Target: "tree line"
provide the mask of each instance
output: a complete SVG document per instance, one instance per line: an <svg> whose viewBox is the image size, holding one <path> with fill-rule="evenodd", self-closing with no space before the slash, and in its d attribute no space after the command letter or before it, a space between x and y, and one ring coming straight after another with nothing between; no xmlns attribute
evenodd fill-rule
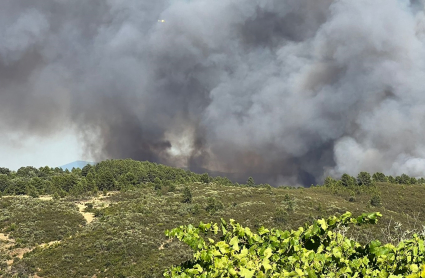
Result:
<svg viewBox="0 0 425 278"><path fill-rule="evenodd" d="M146 186L151 186L158 190L173 191L176 184L191 184L198 182L207 184L211 182L227 186L264 186L263 184L256 185L253 178L248 178L247 183L243 184L234 183L229 179L225 177L212 177L207 173L197 174L188 170L170 167L160 164L144 161L137 161L130 159L125 159L121 160L106 160L94 165L88 164L82 168L73 168L70 172L68 169L45 167L36 168L31 166L21 167L16 171L12 171L8 168L0 167L0 195L29 195L35 197L42 195L51 195L62 197L69 195L77 196L89 193L95 193L103 191L130 190L137 187Z"/></svg>
<svg viewBox="0 0 425 278"><path fill-rule="evenodd" d="M96 193L100 191L128 190L142 186L153 186L156 190L173 191L176 184L190 184L199 182L207 184L211 182L227 186L271 187L267 184L256 184L253 178L249 177L245 184L235 183L225 177L213 177L206 173L197 174L190 171L145 161L137 161L129 159L121 160L106 160L94 165L88 164L82 168L74 168L70 171L66 169L48 167L48 166L37 168L30 166L20 168L16 171L12 171L8 168L0 167L0 195L29 195L35 197L46 194L61 197L69 195L77 196L89 193ZM366 172L360 172L356 178L344 173L339 180L328 176L324 182L324 186L370 186L377 182L387 182L397 184L425 184L425 179L412 177L405 174L394 177L379 172L372 175Z"/></svg>
<svg viewBox="0 0 425 278"><path fill-rule="evenodd" d="M425 184L425 180L423 177L419 178L411 177L406 174L403 174L399 176L394 177L390 175L388 176L380 172L377 172L372 175L367 172L360 172L357 177L351 176L345 173L342 175L340 179L335 179L329 176L324 180L324 186L343 186L347 187L352 186L370 186L378 182L386 183L399 184L410 185L421 184Z"/></svg>

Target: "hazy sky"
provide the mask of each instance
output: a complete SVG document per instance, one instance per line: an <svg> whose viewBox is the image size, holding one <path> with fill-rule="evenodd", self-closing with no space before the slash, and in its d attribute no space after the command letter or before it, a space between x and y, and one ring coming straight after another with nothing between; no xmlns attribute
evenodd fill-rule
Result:
<svg viewBox="0 0 425 278"><path fill-rule="evenodd" d="M31 137L20 135L16 133L3 134L0 138L0 167L7 167L13 170L17 170L19 167L26 166L33 166L38 167L46 165L52 167L61 166L77 160L83 160L84 156L80 145L78 139L72 131L68 130L51 137Z"/></svg>

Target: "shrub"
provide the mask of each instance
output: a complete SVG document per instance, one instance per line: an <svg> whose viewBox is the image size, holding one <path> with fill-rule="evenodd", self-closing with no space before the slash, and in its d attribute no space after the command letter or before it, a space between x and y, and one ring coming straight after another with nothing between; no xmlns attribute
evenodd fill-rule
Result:
<svg viewBox="0 0 425 278"><path fill-rule="evenodd" d="M176 188L175 184L170 184L168 188L168 192L173 192L177 189Z"/></svg>
<svg viewBox="0 0 425 278"><path fill-rule="evenodd" d="M53 199L55 200L59 200L60 198L60 194L59 196L58 192L55 192L53 195Z"/></svg>
<svg viewBox="0 0 425 278"><path fill-rule="evenodd" d="M375 207L380 207L381 205L381 199L380 195L376 195L372 196L372 197L370 201L370 204Z"/></svg>
<svg viewBox="0 0 425 278"><path fill-rule="evenodd" d="M273 216L273 218L274 222L279 223L286 223L288 214L285 209L284 209L280 207L278 208L277 208Z"/></svg>
<svg viewBox="0 0 425 278"><path fill-rule="evenodd" d="M205 173L201 175L200 180L201 182L206 184L210 182L210 178L208 174L206 173Z"/></svg>
<svg viewBox="0 0 425 278"><path fill-rule="evenodd" d="M286 211L289 212L294 212L295 210L295 198L289 195L290 194L285 194L283 203L284 202L286 206Z"/></svg>
<svg viewBox="0 0 425 278"><path fill-rule="evenodd" d="M37 190L34 186L30 185L28 186L27 187L27 193L30 197L34 198L38 198L39 196L39 194Z"/></svg>
<svg viewBox="0 0 425 278"><path fill-rule="evenodd" d="M83 211L88 212L89 212L93 210L94 206L93 203L86 203L85 206L85 210Z"/></svg>
<svg viewBox="0 0 425 278"><path fill-rule="evenodd" d="M183 193L183 198L182 203L191 203L192 201L192 194L189 188L187 187L185 187Z"/></svg>
<svg viewBox="0 0 425 278"><path fill-rule="evenodd" d="M214 213L224 208L224 206L222 202L215 199L216 198L210 197L207 200L207 205L205 209L206 211L210 213Z"/></svg>
<svg viewBox="0 0 425 278"><path fill-rule="evenodd" d="M251 177L249 177L247 181L247 186L252 187L256 186L255 185L255 182L253 178Z"/></svg>
<svg viewBox="0 0 425 278"><path fill-rule="evenodd" d="M199 214L200 210L200 208L198 204L191 204L183 203L178 210L178 214L183 216L186 215L195 215Z"/></svg>

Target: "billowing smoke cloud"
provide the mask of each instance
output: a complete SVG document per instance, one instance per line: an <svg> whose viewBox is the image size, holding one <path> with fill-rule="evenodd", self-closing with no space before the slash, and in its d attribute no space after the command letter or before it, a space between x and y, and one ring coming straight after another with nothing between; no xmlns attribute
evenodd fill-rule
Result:
<svg viewBox="0 0 425 278"><path fill-rule="evenodd" d="M15 131L38 136L49 136L64 127L74 127L85 141L88 152L97 159L112 158L131 158L159 162L195 170L228 173L235 178L251 176L262 182L300 184L309 184L320 181L325 175L355 174L360 171L380 171L391 174L425 175L425 20L423 0L231 0L154 1L141 0L2 0L0 7L0 131L5 132Z"/></svg>

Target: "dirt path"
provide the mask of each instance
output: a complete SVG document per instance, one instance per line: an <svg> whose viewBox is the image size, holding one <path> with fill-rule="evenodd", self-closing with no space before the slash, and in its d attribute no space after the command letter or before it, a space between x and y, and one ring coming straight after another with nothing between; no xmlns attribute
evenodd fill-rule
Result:
<svg viewBox="0 0 425 278"><path fill-rule="evenodd" d="M104 196L94 197L88 200L84 201L74 202L78 208L79 212L80 212L89 225L94 219L94 213L85 212L87 202L88 203L92 203L94 208L101 208L108 207L111 202L105 199L114 194L119 192L109 192L108 196ZM9 249L15 245L15 240L10 238L9 238L8 234L0 233L0 252L7 252L12 257L17 257L21 260L25 254L32 251L35 248L15 248ZM51 241L53 242L43 243L38 246L45 249L50 246L61 242L59 241ZM48 201L53 199L52 196L46 195L38 198L39 200ZM6 261L9 269L13 263L13 259ZM25 195L24 195L19 197L30 197ZM33 277L38 277L37 275Z"/></svg>
<svg viewBox="0 0 425 278"><path fill-rule="evenodd" d="M10 239L7 234L1 233L0 234L0 240L5 243L4 245L0 245L0 252L4 252L9 254L12 258L12 259L6 261L8 267L10 267L13 263L13 258L18 257L16 258L22 259L24 255L25 254L35 249L35 247L29 248L12 248L15 244L15 240L14 239ZM44 243L39 245L40 246L38 247L45 248L57 243L60 243L60 241L51 241L53 242Z"/></svg>
<svg viewBox="0 0 425 278"><path fill-rule="evenodd" d="M90 224L94 219L94 213L86 212L84 212L85 208L87 207L84 205L90 201L83 203L78 203L76 204L79 210L79 211L85 219L88 224Z"/></svg>
<svg viewBox="0 0 425 278"><path fill-rule="evenodd" d="M0 243L1 241L0 248L0 252L9 253L10 253L9 248L13 246L15 243L14 239L10 239L8 235L3 233L0 233ZM13 263L13 258L12 260L7 260L6 262L8 267L9 266Z"/></svg>
<svg viewBox="0 0 425 278"><path fill-rule="evenodd" d="M40 244L39 247L44 248L51 246L51 245L61 243L61 241L50 241L52 242L44 243Z"/></svg>
<svg viewBox="0 0 425 278"><path fill-rule="evenodd" d="M94 219L94 214L89 212L85 212L86 204L91 203L92 203L94 208L104 208L109 206L111 202L106 200L105 199L112 195L119 193L117 192L108 192L108 196L104 196L94 197L88 200L84 201L75 202L80 212L87 222L88 224L92 222Z"/></svg>
<svg viewBox="0 0 425 278"><path fill-rule="evenodd" d="M35 247L29 248L13 248L15 245L15 240L10 238L7 233L0 233L0 252L4 252L9 254L13 258L11 259L6 261L8 270L12 269L13 259L14 258L22 259L25 254L35 249ZM94 208L101 208L108 207L111 202L105 199L114 194L119 192L109 192L107 196L102 196L94 197L88 200L84 201L74 202L77 207L79 211L89 225L94 219L94 213L84 211L87 203L92 203ZM38 247L43 248L47 248L55 244L60 244L60 241L51 241L51 242L39 244ZM39 197L38 199L44 201L49 201L53 199L53 197L48 195L44 195ZM27 198L30 197L25 195L23 196L16 196L19 197L23 197ZM33 277L35 278L40 276L34 275Z"/></svg>

